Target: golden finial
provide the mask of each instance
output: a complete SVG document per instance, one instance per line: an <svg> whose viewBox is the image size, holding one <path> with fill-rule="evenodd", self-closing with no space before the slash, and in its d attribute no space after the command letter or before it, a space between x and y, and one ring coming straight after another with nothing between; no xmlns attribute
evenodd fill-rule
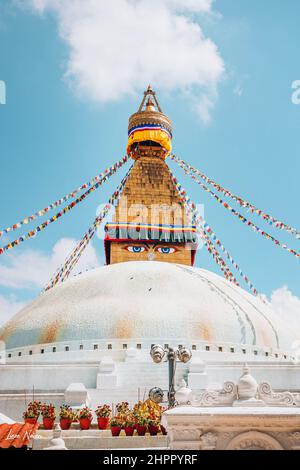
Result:
<svg viewBox="0 0 300 470"><path fill-rule="evenodd" d="M154 103L150 96L149 95L148 100L146 104L145 111L148 112L154 111L154 112L156 111Z"/></svg>
<svg viewBox="0 0 300 470"><path fill-rule="evenodd" d="M152 100L151 101L152 104L154 109L151 109L151 111L155 110L155 106L156 104L157 110L158 112L162 113L162 110L157 100L155 91L153 91L151 86L150 83L146 91L144 91L144 96L140 105L138 112L142 112L146 101L147 96L149 98L147 103L147 105L152 96L154 98L155 104L154 104Z"/></svg>

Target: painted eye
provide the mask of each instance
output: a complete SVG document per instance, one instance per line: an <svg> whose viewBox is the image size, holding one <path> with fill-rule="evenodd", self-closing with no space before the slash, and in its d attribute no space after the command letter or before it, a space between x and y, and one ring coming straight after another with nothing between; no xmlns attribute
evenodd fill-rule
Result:
<svg viewBox="0 0 300 470"><path fill-rule="evenodd" d="M162 254L170 254L175 252L175 248L169 247L159 247L157 251Z"/></svg>
<svg viewBox="0 0 300 470"><path fill-rule="evenodd" d="M141 253L145 251L145 247L139 246L128 246L127 249L129 252L136 253Z"/></svg>

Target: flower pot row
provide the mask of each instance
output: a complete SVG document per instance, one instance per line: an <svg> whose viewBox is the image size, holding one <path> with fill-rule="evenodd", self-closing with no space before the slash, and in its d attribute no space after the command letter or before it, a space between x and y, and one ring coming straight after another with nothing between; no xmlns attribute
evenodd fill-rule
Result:
<svg viewBox="0 0 300 470"><path fill-rule="evenodd" d="M23 414L24 422L32 424L36 424L41 414L42 415L43 427L44 429L49 430L53 429L55 423L56 415L55 409L54 405L50 404L43 404L39 402L34 401L29 403L26 410ZM76 411L75 411L68 405L61 405L59 416L61 429L66 430L70 428L72 423L79 421L80 428L84 430L89 429L92 421L92 411L89 407L84 407Z"/></svg>
<svg viewBox="0 0 300 470"><path fill-rule="evenodd" d="M110 426L112 436L119 436L122 429L124 430L126 436L133 436L136 429L136 431L138 436L144 436L148 431L150 435L154 436L158 434L161 429L162 434L167 434L163 426L148 425L150 426L135 424L137 425L131 426ZM47 418L43 417L43 428L46 430L52 430L54 426L55 422L55 418ZM69 430L72 424L73 420L66 418L60 418L60 426L62 430ZM81 418L79 420L80 430L86 430L90 429L91 421L89 418ZM109 422L109 418L105 418L101 417L103 418L98 418L98 427L100 430L104 430L108 428ZM25 423L36 424L38 418L25 418Z"/></svg>
<svg viewBox="0 0 300 470"><path fill-rule="evenodd" d="M160 420L163 409L158 404L154 404L150 399L143 402L138 402L131 410L128 402L122 402L117 404L115 408L117 413L113 415L111 406L105 404L97 407L94 411L97 417L98 429L103 430L110 429L113 436L118 436L123 429L126 436L132 436L135 432L140 436L144 436L148 431L150 435L157 435L160 431L165 434L164 428L160 424ZM92 418L92 409L85 407L75 410L65 404L60 406L59 417L60 426L62 430L67 430L71 428L72 423L79 422L80 430L86 430L90 429ZM54 405L50 404L43 404L40 402L34 401L29 403L27 409L23 414L25 422L33 424L37 423L40 416L42 416L43 428L47 430L53 429L56 418L56 413Z"/></svg>

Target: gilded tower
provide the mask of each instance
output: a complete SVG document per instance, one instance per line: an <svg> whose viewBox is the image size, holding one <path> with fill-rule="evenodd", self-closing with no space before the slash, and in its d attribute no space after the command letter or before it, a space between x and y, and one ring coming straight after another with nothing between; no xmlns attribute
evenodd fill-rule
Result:
<svg viewBox="0 0 300 470"><path fill-rule="evenodd" d="M169 262L187 265L193 265L195 256L197 237L195 227L191 225L189 218L185 211L179 194L173 182L166 160L172 149L172 121L162 112L154 91L149 87L145 92L138 111L129 118L127 152L135 162L126 183L112 222L106 225L105 247L107 264L111 264L129 261L147 260Z"/></svg>

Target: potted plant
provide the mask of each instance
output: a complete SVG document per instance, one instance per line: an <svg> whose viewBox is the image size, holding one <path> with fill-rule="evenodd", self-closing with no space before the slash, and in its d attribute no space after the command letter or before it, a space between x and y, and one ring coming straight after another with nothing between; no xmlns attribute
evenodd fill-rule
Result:
<svg viewBox="0 0 300 470"><path fill-rule="evenodd" d="M140 411L136 419L136 429L139 436L144 436L147 430L148 420L147 414Z"/></svg>
<svg viewBox="0 0 300 470"><path fill-rule="evenodd" d="M78 414L78 418L81 430L88 430L90 427L92 420L92 411L90 408L86 407L85 407L81 409L80 409Z"/></svg>
<svg viewBox="0 0 300 470"><path fill-rule="evenodd" d="M23 416L25 423L36 424L36 423L38 420L40 414L41 406L41 402L33 401L28 404L27 409L23 414Z"/></svg>
<svg viewBox="0 0 300 470"><path fill-rule="evenodd" d="M125 417L124 425L124 429L126 436L131 436L134 434L135 426L135 419L133 413L129 412Z"/></svg>
<svg viewBox="0 0 300 470"><path fill-rule="evenodd" d="M62 405L60 408L60 414L59 412L60 422L60 426L62 430L66 430L70 429L72 423L76 417L76 415L73 411L71 407L68 405Z"/></svg>
<svg viewBox="0 0 300 470"><path fill-rule="evenodd" d="M148 429L151 436L156 436L158 433L160 429L159 421L157 417L153 416L149 418L148 425Z"/></svg>
<svg viewBox="0 0 300 470"><path fill-rule="evenodd" d="M53 429L55 421L55 417L56 417L55 413L55 409L54 405L50 404L49 405L45 404L44 403L41 407L41 412L43 419L43 425L44 429L49 430Z"/></svg>
<svg viewBox="0 0 300 470"><path fill-rule="evenodd" d="M111 413L112 411L110 406L106 404L100 406L99 405L95 411L96 417L97 415L98 428L102 430L103 430L107 429L111 415Z"/></svg>
<svg viewBox="0 0 300 470"><path fill-rule="evenodd" d="M111 433L113 437L119 436L120 433L123 425L123 421L121 417L119 416L113 416L110 422Z"/></svg>

